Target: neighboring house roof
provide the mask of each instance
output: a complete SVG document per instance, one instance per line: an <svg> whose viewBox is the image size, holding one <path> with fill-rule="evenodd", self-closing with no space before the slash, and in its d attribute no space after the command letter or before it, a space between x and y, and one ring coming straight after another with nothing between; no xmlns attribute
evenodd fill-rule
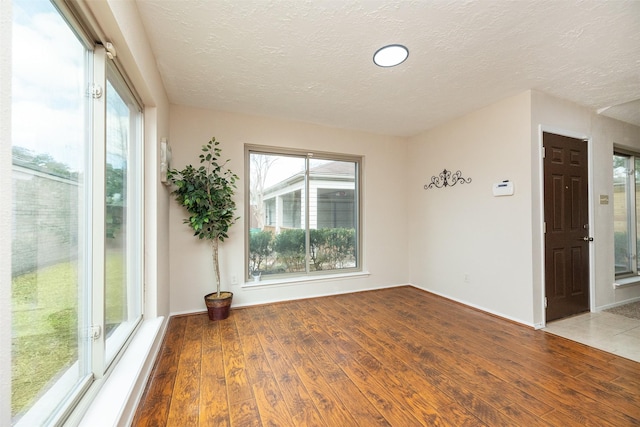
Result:
<svg viewBox="0 0 640 427"><path fill-rule="evenodd" d="M310 175L314 180L333 181L343 181L347 180L352 181L354 177L354 167L352 162L332 161L327 163L326 163L310 168ZM295 187L304 180L304 172L299 172L269 187L264 190L264 196L277 192L281 193L281 190L288 187Z"/></svg>
<svg viewBox="0 0 640 427"><path fill-rule="evenodd" d="M334 161L333 162L325 163L317 166L310 169L310 173L314 175L325 175L323 174L335 175L348 176L353 177L354 172L354 168L353 163L350 162Z"/></svg>

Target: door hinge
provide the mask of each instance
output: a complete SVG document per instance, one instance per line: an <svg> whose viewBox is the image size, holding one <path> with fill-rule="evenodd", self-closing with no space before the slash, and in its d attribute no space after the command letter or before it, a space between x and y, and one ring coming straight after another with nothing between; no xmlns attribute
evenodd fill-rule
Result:
<svg viewBox="0 0 640 427"><path fill-rule="evenodd" d="M546 149L543 145L542 147L542 157L543 159L546 158Z"/></svg>
<svg viewBox="0 0 640 427"><path fill-rule="evenodd" d="M547 308L548 306L548 301L546 296L544 299L544 307Z"/></svg>
<svg viewBox="0 0 640 427"><path fill-rule="evenodd" d="M546 234L546 222L543 222L543 234Z"/></svg>
<svg viewBox="0 0 640 427"><path fill-rule="evenodd" d="M90 338L94 341L98 340L100 338L101 334L101 326L97 325L98 326L91 326L89 329L89 338Z"/></svg>

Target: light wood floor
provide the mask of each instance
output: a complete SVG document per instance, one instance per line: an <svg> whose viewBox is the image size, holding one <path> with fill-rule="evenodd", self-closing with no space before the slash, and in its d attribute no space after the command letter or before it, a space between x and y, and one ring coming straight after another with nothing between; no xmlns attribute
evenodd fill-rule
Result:
<svg viewBox="0 0 640 427"><path fill-rule="evenodd" d="M439 425L464 426L640 426L640 364L557 336L500 319L411 287L404 287L231 310L229 319L210 323L204 314L172 318L160 354L135 418L133 426L404 426Z"/></svg>

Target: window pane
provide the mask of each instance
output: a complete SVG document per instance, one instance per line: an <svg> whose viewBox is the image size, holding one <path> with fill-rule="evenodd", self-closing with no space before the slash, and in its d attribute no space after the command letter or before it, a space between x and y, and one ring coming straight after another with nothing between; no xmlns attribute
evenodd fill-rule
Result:
<svg viewBox="0 0 640 427"><path fill-rule="evenodd" d="M630 238L631 228L630 218L631 216L629 200L631 196L629 185L628 172L631 167L629 157L620 155L613 155L613 173L614 191L613 195L614 209L615 257L615 274L632 273L632 243L635 239Z"/></svg>
<svg viewBox="0 0 640 427"><path fill-rule="evenodd" d="M260 277L276 274L307 274L319 271L332 271L359 267L357 254L358 230L358 191L357 187L358 161L339 160L298 155L280 155L268 153L250 152L250 187L249 272Z"/></svg>
<svg viewBox="0 0 640 427"><path fill-rule="evenodd" d="M251 213L250 217L249 268L250 272L263 275L278 273L305 272L305 245L304 214L305 168L306 158L258 153L250 153L250 199Z"/></svg>
<svg viewBox="0 0 640 427"><path fill-rule="evenodd" d="M331 270L356 267L356 224L357 220L356 197L356 162L311 159L309 165L309 209L310 241L310 267L312 271Z"/></svg>
<svg viewBox="0 0 640 427"><path fill-rule="evenodd" d="M141 295L142 281L139 274L140 216L139 202L140 194L136 172L138 171L136 151L138 130L138 108L127 100L126 91L117 81L110 78L107 85L106 169L105 174L106 186L105 217L106 222L105 259L105 306L106 360L108 364L121 348L140 318L141 314ZM122 95L116 89L117 85L123 93Z"/></svg>
<svg viewBox="0 0 640 427"><path fill-rule="evenodd" d="M14 423L18 421L26 425L40 425L78 390L80 384L89 379L88 352L88 301L84 247L86 243L85 168L86 78L86 49L49 1L37 0L17 0L13 2L12 105L13 196L12 205L12 413Z"/></svg>

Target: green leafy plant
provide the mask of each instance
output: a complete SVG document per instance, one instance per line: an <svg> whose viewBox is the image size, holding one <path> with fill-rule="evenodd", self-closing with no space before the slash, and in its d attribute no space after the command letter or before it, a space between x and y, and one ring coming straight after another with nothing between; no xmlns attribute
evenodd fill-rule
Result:
<svg viewBox="0 0 640 427"><path fill-rule="evenodd" d="M314 270L319 271L323 269L323 265L327 260L326 254L324 249L327 244L327 236L326 229L310 229L309 248L309 253L311 265L313 266Z"/></svg>
<svg viewBox="0 0 640 427"><path fill-rule="evenodd" d="M266 261L270 257L273 252L272 244L274 239L274 234L270 230L254 231L250 233L250 248L249 253L250 257L251 273L254 274L260 273L262 268L262 263Z"/></svg>
<svg viewBox="0 0 640 427"><path fill-rule="evenodd" d="M310 230L310 256L312 268L317 271L328 269L329 270L341 268L350 263L355 261L355 230L347 228L324 228L320 229Z"/></svg>
<svg viewBox="0 0 640 427"><path fill-rule="evenodd" d="M220 163L221 149L214 136L209 142L202 147L202 152L199 156L200 164L198 168L188 165L181 170L170 169L167 174L168 181L176 187L172 193L178 203L186 209L189 215L184 221L194 232L194 236L210 241L216 282L216 294L220 297L219 243L228 238L228 229L240 218L235 216L236 206L233 196L236 189L236 181L240 178L227 167L229 160Z"/></svg>
<svg viewBox="0 0 640 427"><path fill-rule="evenodd" d="M338 228L334 229L326 229L327 251L327 257L331 269L342 268L351 263L355 263L355 245L356 238L355 229L351 228Z"/></svg>
<svg viewBox="0 0 640 427"><path fill-rule="evenodd" d="M274 249L277 253L278 261L283 263L286 267L288 272L300 271L304 271L305 265L305 230L301 229L284 229L275 238L273 245Z"/></svg>

